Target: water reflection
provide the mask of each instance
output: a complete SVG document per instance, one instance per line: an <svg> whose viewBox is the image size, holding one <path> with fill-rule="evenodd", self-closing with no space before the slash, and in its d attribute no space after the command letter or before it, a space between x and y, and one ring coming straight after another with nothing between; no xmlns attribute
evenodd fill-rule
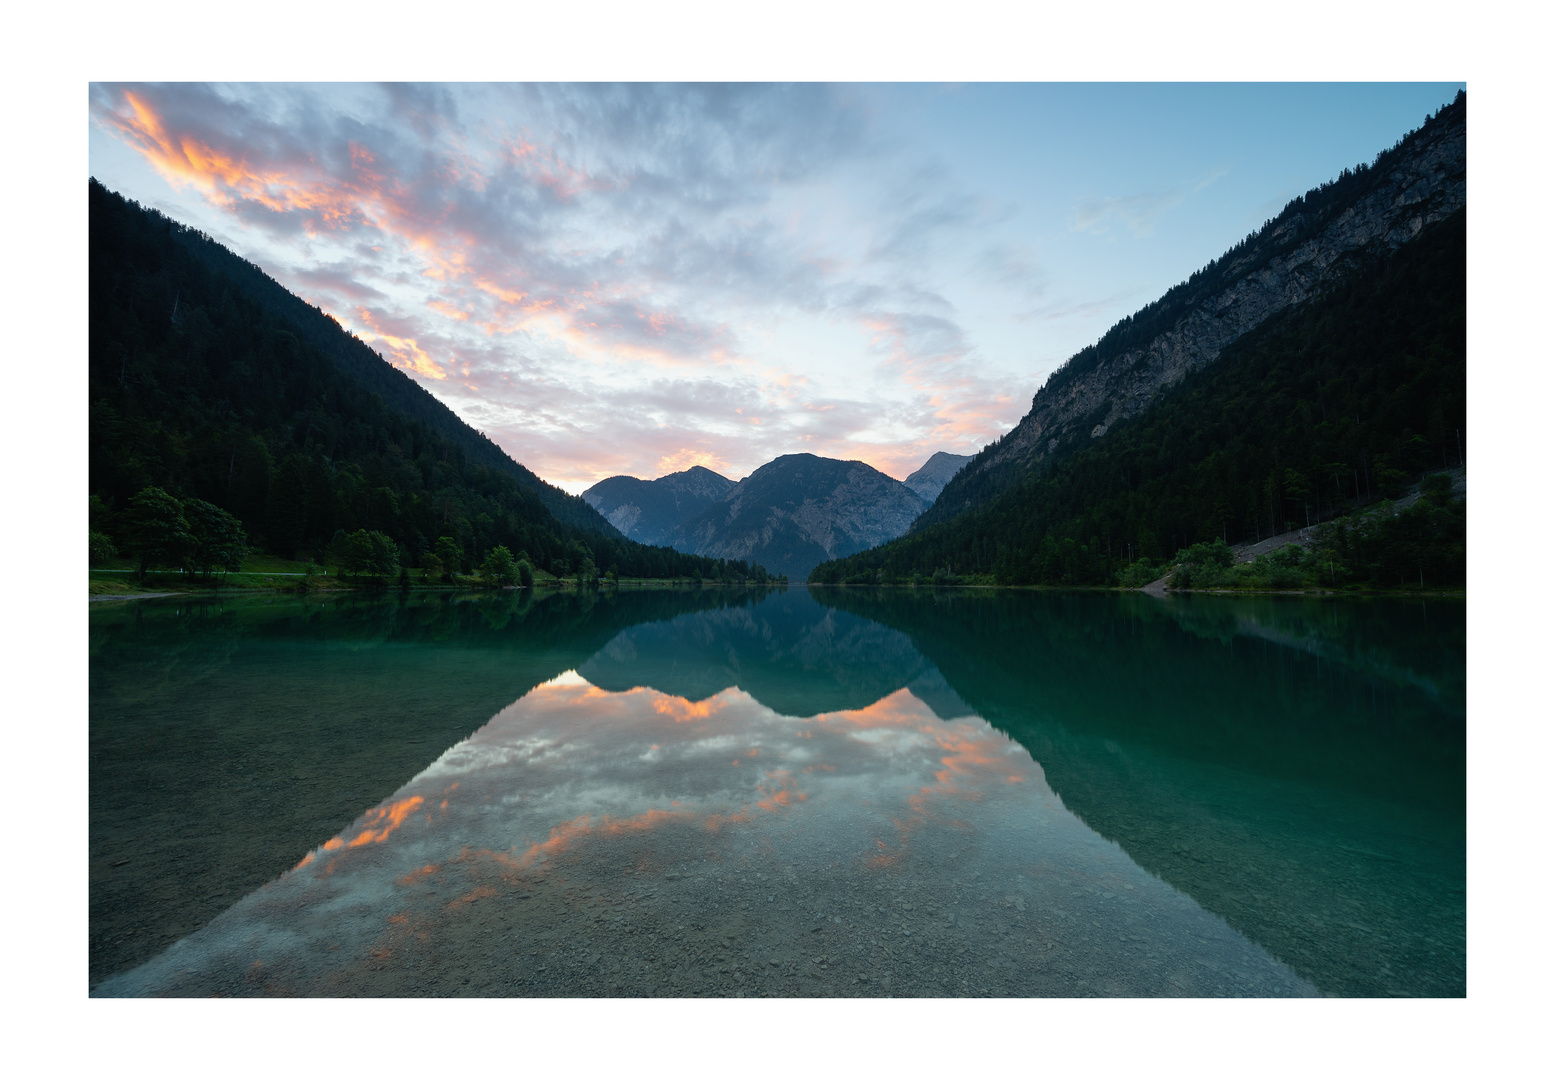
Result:
<svg viewBox="0 0 1555 1080"><path fill-rule="evenodd" d="M1337 601L1196 597L1165 603L1146 597L1054 592L1029 596L964 591L931 595L834 590L825 601L904 631L976 711L1029 748L1068 807L1148 870L1184 890L1328 992L1355 995L1462 995L1465 991L1465 847L1464 607L1461 601Z"/></svg>
<svg viewBox="0 0 1555 1080"><path fill-rule="evenodd" d="M147 965L98 987L98 993L923 994L1463 993L1462 607L1436 606L1421 631L1395 605L1178 604L1098 594L927 594L792 590L756 595L523 605L346 611L343 628L312 614L266 630L294 656L355 650L350 663L378 657L455 702L514 688L492 718L335 836L294 847L286 873ZM188 663L229 670L252 650L211 644L190 641ZM94 744L101 656L124 653L106 643L94 658Z"/></svg>
<svg viewBox="0 0 1555 1080"><path fill-rule="evenodd" d="M90 611L90 983L130 968L190 933L340 831L528 689L584 662L625 627L758 600L766 590L704 589L639 591L507 593L316 594L305 599L270 595L96 603Z"/></svg>
<svg viewBox="0 0 1555 1080"><path fill-rule="evenodd" d="M863 708L906 686L945 719L972 714L972 709L959 699L908 636L877 621L818 603L808 592L795 589L777 593L757 604L675 616L623 630L578 669L580 674L602 689L623 690L642 685L697 702L731 686L742 688L775 711L793 716Z"/></svg>
<svg viewBox="0 0 1555 1080"><path fill-rule="evenodd" d="M299 866L148 965L98 988L103 993L829 994L1305 994L1311 986L1179 892L1154 878L1064 810L1025 749L974 715L946 721L904 687L860 708L784 716L735 686L696 701L641 686L613 693L570 671L530 692Z"/></svg>

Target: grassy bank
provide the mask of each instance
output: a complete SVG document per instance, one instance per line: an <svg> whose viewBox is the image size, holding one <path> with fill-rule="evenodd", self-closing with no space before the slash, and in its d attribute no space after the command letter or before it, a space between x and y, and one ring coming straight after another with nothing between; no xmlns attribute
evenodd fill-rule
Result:
<svg viewBox="0 0 1555 1080"><path fill-rule="evenodd" d="M152 570L137 578L138 566L131 560L115 558L89 570L89 596L125 596L149 593L203 593L233 591L286 591L380 590L386 588L465 590L491 587L477 574L451 574L447 579L418 570L409 571L403 579L397 575L386 579L342 576L337 570L263 554L246 557L239 572L219 573L208 577L176 571ZM694 578L620 578L614 581L603 579L581 583L586 588L687 586L700 583ZM535 589L569 589L581 587L577 577L559 577L541 569L533 570ZM705 581L706 586L741 583Z"/></svg>

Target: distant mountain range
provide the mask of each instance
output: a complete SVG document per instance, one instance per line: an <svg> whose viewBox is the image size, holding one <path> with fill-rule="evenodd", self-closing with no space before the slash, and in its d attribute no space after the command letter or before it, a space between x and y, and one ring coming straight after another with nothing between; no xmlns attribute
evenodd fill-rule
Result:
<svg viewBox="0 0 1555 1080"><path fill-rule="evenodd" d="M784 455L756 470L732 489L725 500L677 527L671 535L671 545L683 551L723 558L755 558L771 572L803 580L818 563L872 547L903 534L929 504L904 484L860 461L841 461L807 454Z"/></svg>
<svg viewBox="0 0 1555 1080"><path fill-rule="evenodd" d="M783 455L737 483L701 466L648 481L628 476L609 477L584 492L582 498L627 537L644 543L667 544L683 552L720 558L753 559L772 573L802 579L819 563L870 548L902 535L969 457L937 452L904 484L860 461L842 461L809 454Z"/></svg>

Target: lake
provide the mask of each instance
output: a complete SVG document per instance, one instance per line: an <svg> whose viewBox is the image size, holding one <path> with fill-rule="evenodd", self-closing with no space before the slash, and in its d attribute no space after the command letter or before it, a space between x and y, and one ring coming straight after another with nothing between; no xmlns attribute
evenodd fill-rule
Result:
<svg viewBox="0 0 1555 1080"><path fill-rule="evenodd" d="M90 985L95 995L940 996L1462 996L1465 992L1465 606L1462 600L1177 596L1062 591L821 589L711 588L485 595L443 592L94 602L90 617Z"/></svg>

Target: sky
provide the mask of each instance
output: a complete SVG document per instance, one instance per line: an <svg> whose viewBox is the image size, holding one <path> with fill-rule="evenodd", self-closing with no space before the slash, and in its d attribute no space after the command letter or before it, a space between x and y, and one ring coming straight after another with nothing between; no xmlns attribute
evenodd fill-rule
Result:
<svg viewBox="0 0 1555 1080"><path fill-rule="evenodd" d="M937 451L972 454L1016 425L1044 379L1069 356L1253 231L1293 197L1386 149L1454 96L1464 83L1148 84L736 84L168 85L92 83L89 92L89 171L106 186L206 232L330 314L538 475L576 494L611 474L654 478L700 464L737 480L778 455L800 452L864 461L901 480Z"/></svg>

